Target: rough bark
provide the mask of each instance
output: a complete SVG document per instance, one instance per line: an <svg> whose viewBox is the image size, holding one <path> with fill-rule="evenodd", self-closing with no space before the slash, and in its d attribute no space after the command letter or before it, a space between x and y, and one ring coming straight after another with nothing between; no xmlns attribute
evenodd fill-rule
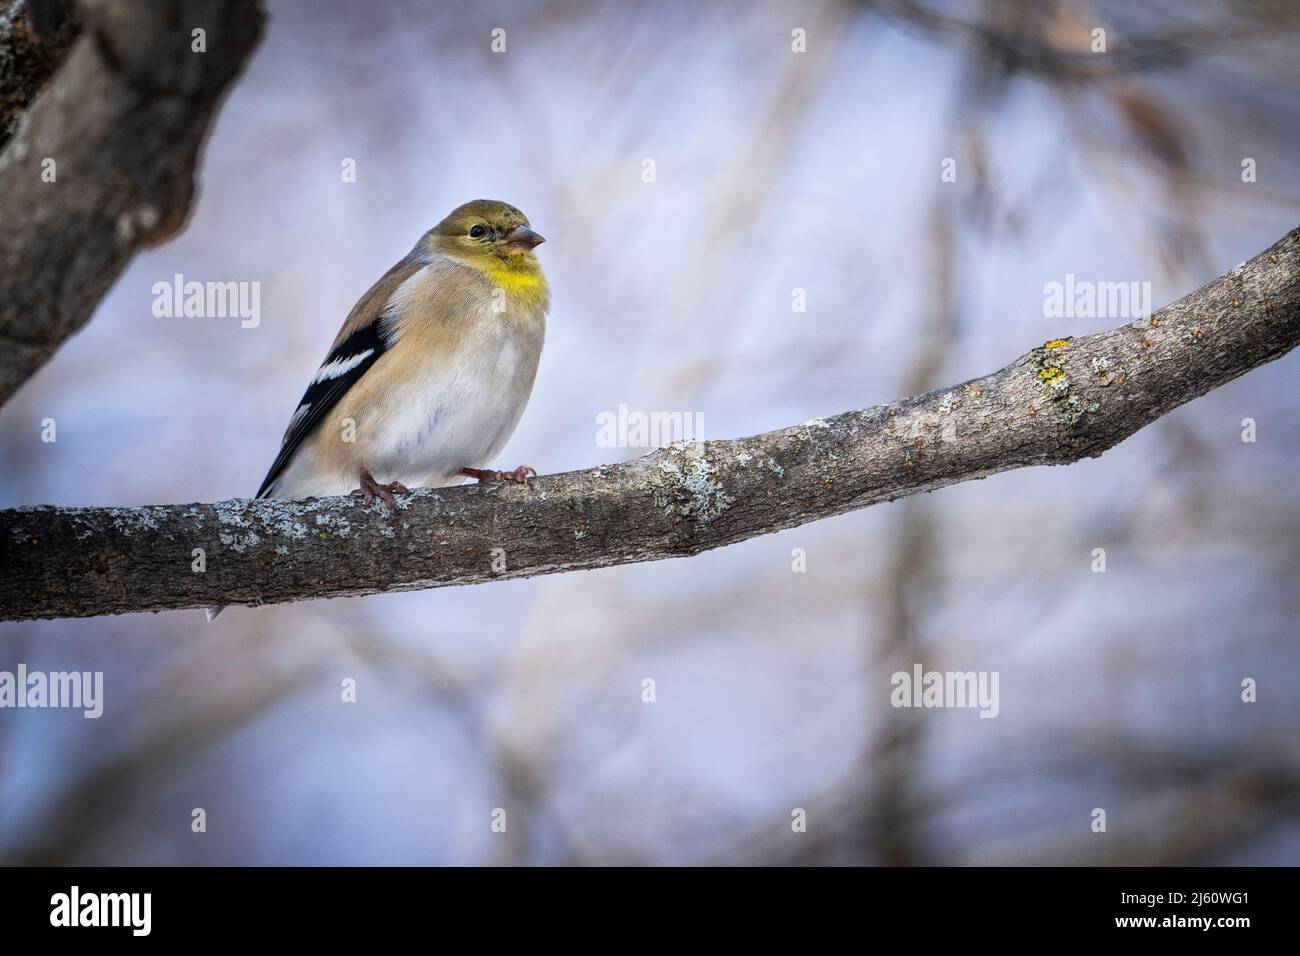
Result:
<svg viewBox="0 0 1300 956"><path fill-rule="evenodd" d="M6 0L0 3L0 149L6 144L32 100L61 62L79 31L75 11L61 0Z"/></svg>
<svg viewBox="0 0 1300 956"><path fill-rule="evenodd" d="M511 484L416 491L391 515L378 501L366 508L355 498L223 502L130 508L25 508L0 512L0 617L21 619L288 601L474 583L684 556L855 509L1020 467L1068 463L1101 453L1174 408L1288 352L1300 342L1300 227L1260 255L1150 317L1095 335L1049 341L992 375L931 393L747 438L665 448L629 463L541 477L524 487ZM195 549L203 549L206 571L194 571Z"/></svg>
<svg viewBox="0 0 1300 956"><path fill-rule="evenodd" d="M76 6L81 29L62 64L46 82L40 75L46 61L30 55L24 61L31 83L44 82L0 156L0 403L47 361L64 340L84 325L100 300L139 249L166 240L181 228L190 212L198 155L219 103L258 42L264 19L259 0L85 0ZM192 30L205 30L206 52L194 52ZM35 88L30 83L11 97L17 104ZM17 25L6 49L12 51Z"/></svg>

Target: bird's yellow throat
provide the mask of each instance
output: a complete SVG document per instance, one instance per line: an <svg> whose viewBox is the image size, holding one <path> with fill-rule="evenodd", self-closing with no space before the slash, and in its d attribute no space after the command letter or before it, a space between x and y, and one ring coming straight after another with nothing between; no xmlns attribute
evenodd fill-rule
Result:
<svg viewBox="0 0 1300 956"><path fill-rule="evenodd" d="M546 283L539 269L524 270L505 265L482 269L495 286L496 285L511 293L525 293L545 289Z"/></svg>
<svg viewBox="0 0 1300 956"><path fill-rule="evenodd" d="M546 309L549 304L549 289L539 264L535 260L530 263L502 263L499 259L491 263L474 263L494 286L504 290L509 301L510 311L521 309L527 312Z"/></svg>
<svg viewBox="0 0 1300 956"><path fill-rule="evenodd" d="M435 237L434 250L478 271L495 287L504 290L512 306L527 310L544 309L549 305L549 289L539 261L531 253L507 258L477 248L477 242L467 246L461 237Z"/></svg>

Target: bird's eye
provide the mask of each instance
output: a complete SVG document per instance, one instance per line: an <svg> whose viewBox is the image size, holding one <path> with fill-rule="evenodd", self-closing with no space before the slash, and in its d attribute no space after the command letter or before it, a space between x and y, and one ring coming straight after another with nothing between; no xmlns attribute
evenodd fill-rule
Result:
<svg viewBox="0 0 1300 956"><path fill-rule="evenodd" d="M477 224L472 227L469 232L469 236L476 239L481 238L487 233L486 227L480 224Z"/></svg>

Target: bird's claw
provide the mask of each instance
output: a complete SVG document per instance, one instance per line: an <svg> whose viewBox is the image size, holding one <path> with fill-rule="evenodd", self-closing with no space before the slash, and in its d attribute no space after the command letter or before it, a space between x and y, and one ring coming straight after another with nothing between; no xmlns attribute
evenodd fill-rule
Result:
<svg viewBox="0 0 1300 956"><path fill-rule="evenodd" d="M385 484L378 483L367 469L360 472L360 488L363 498L363 506L368 506L377 496L394 512L397 508L394 493L408 493L409 489L400 482L396 481Z"/></svg>

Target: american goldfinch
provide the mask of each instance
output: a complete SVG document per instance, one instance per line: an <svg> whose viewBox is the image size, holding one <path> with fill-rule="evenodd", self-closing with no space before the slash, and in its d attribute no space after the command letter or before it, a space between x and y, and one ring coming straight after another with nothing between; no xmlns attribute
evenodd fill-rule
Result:
<svg viewBox="0 0 1300 956"><path fill-rule="evenodd" d="M395 508L394 495L415 486L442 487L468 479L526 482L530 466L503 473L486 469L515 430L532 390L542 348L550 292L534 250L543 240L519 209L500 201L474 200L455 209L417 242L412 251L377 281L352 309L290 420L279 451L257 493L257 498L343 495L359 488L367 505L375 496ZM207 612L212 621L221 608Z"/></svg>

